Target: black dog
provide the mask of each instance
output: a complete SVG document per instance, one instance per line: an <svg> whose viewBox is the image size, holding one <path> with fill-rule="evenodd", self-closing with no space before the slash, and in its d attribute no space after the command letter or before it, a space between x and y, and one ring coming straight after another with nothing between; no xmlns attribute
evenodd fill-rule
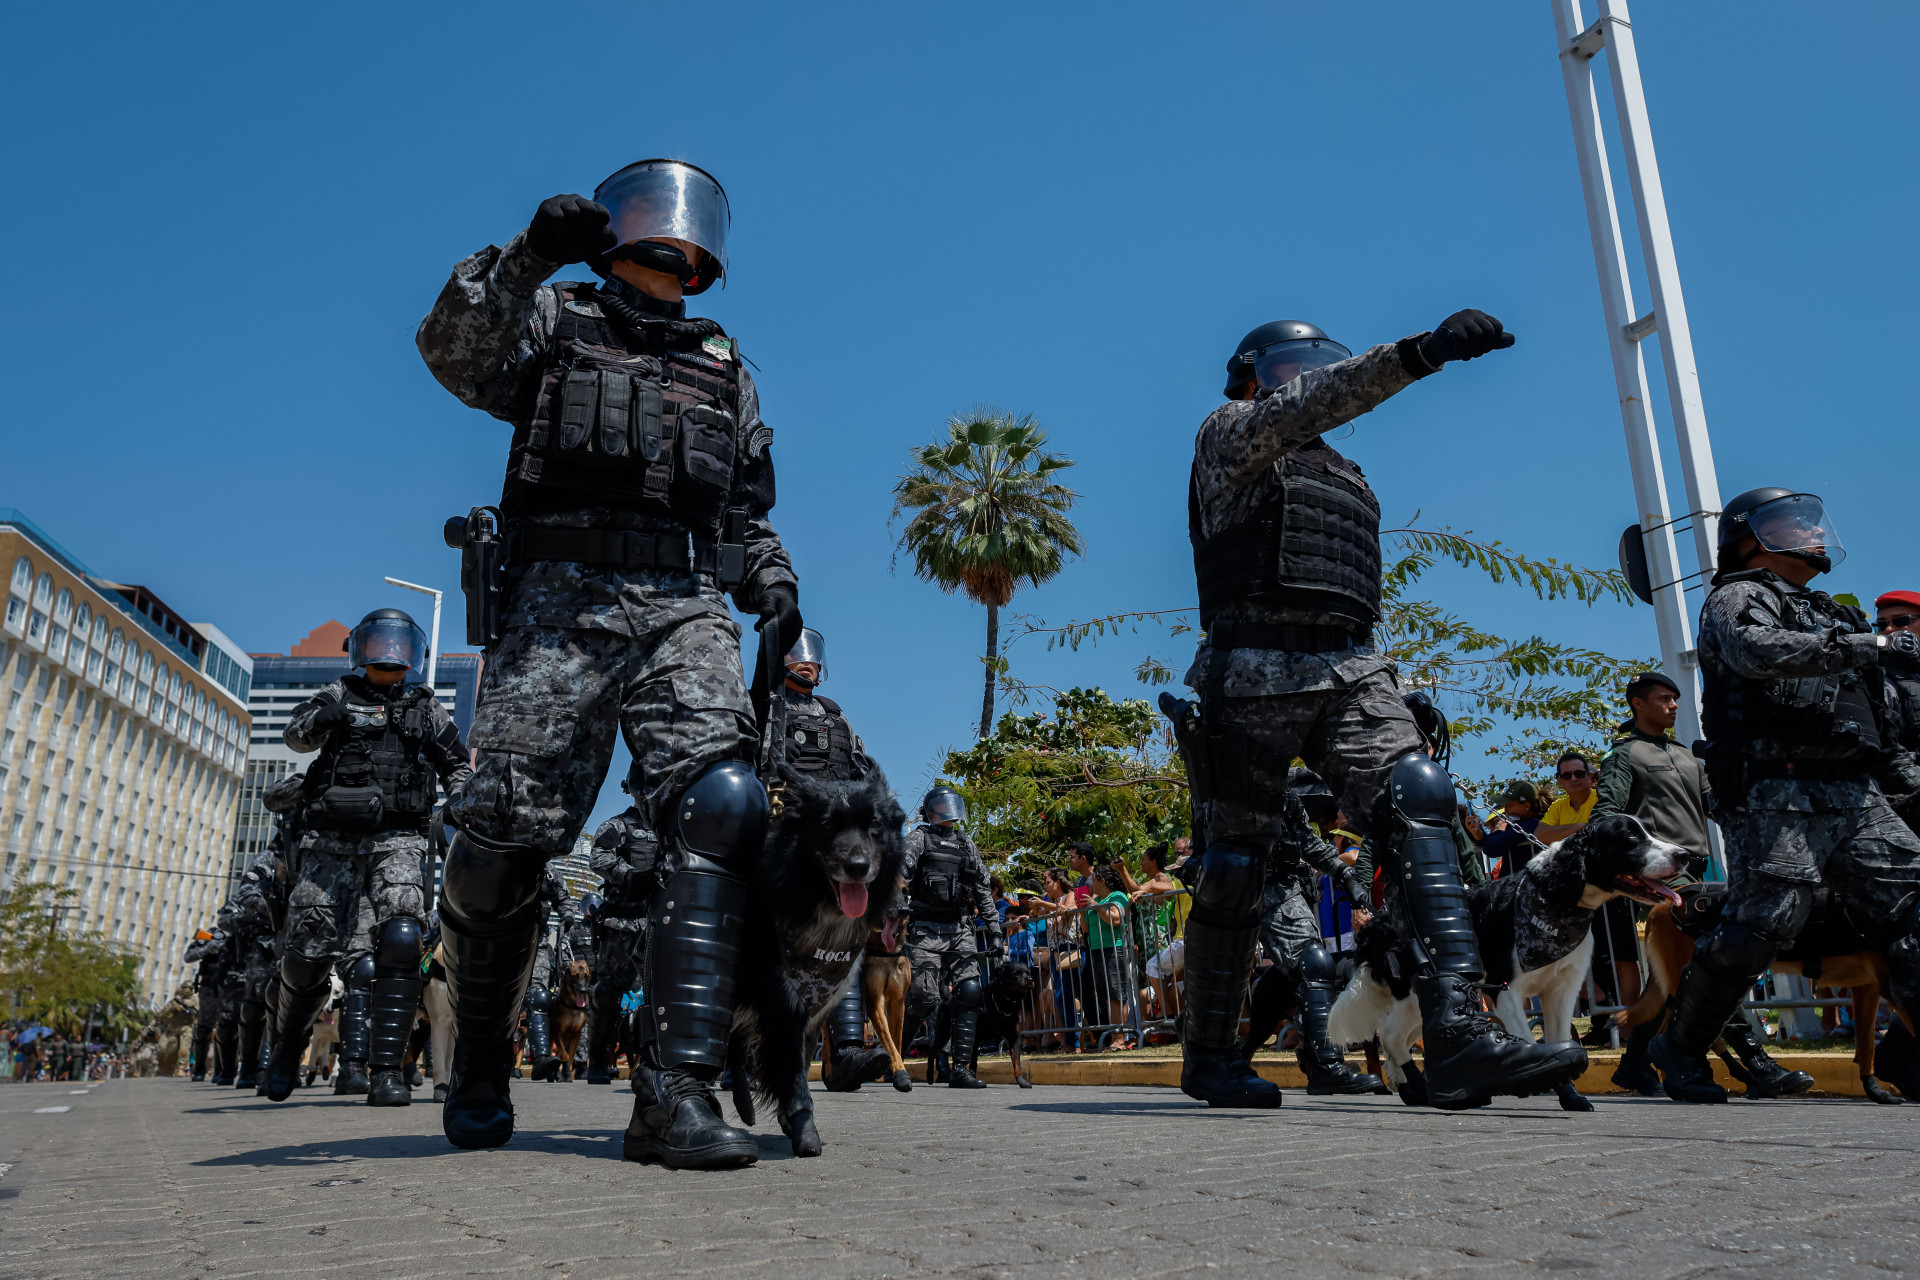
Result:
<svg viewBox="0 0 1920 1280"><path fill-rule="evenodd" d="M1034 991L1035 977L1033 968L1019 961L1003 961L994 967L986 985L985 1002L979 1013L974 1060L966 1065L977 1074L978 1044L998 1042L1008 1047L1015 1083L1022 1088L1032 1088L1031 1076L1024 1072L1019 1024L1021 1016ZM942 1002L936 1017L929 1054L929 1081L933 1081L937 1063L941 1061L951 1038L951 1001Z"/></svg>
<svg viewBox="0 0 1920 1280"><path fill-rule="evenodd" d="M1527 997L1540 997L1543 1035L1548 1042L1572 1040L1572 1012L1591 963L1593 912L1617 896L1652 905L1680 901L1666 882L1685 866L1686 850L1653 837L1636 817L1609 814L1540 852L1518 871L1469 891L1468 900L1489 984L1499 985L1494 1014L1515 1037L1533 1035L1524 1009ZM1411 1106L1427 1102L1423 1077L1411 1061L1411 1048L1421 1031L1421 1019L1410 988L1417 963L1403 905L1390 901L1390 908L1356 932L1356 972L1334 1007L1329 1029L1336 1043L1362 1041L1380 1033L1383 1057L1399 1078L1399 1095ZM1570 1081L1556 1089L1563 1109L1586 1112L1593 1109Z"/></svg>
<svg viewBox="0 0 1920 1280"><path fill-rule="evenodd" d="M849 980L856 980L867 938L893 904L904 855L904 814L878 768L860 782L822 781L785 768L783 813L773 821L751 888L736 1011L729 1049L735 1107L747 1125L755 1122L755 1096L773 1106L797 1156L818 1156L823 1146L813 1120L806 1046L816 1039Z"/></svg>

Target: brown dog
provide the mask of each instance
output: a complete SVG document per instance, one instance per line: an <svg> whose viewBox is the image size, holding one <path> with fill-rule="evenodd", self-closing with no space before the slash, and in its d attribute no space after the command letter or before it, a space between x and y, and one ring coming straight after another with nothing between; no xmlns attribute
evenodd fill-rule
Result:
<svg viewBox="0 0 1920 1280"><path fill-rule="evenodd" d="M586 960L576 958L567 965L562 977L551 1021L553 1052L560 1064L555 1078L572 1082L574 1063L581 1037L587 1021L592 983L590 966Z"/></svg>
<svg viewBox="0 0 1920 1280"><path fill-rule="evenodd" d="M900 1036L904 1028L904 1011L911 978L911 964L901 950L904 933L904 917L889 913L883 926L872 931L867 945L863 976L866 1010L880 1043L888 1054L894 1088L902 1092L911 1091L911 1082L904 1061Z"/></svg>
<svg viewBox="0 0 1920 1280"><path fill-rule="evenodd" d="M1865 1095L1877 1103L1896 1105L1902 1100L1882 1088L1874 1076L1875 1030L1881 993L1889 987L1888 967L1882 954L1871 950L1858 950L1816 958L1778 957L1770 967L1773 973L1803 976L1820 985L1851 988L1856 1047L1854 1057ZM1621 1025L1629 1028L1660 1018L1685 966L1693 957L1697 940L1676 921L1673 907L1662 905L1649 912L1644 940L1650 975L1645 991L1634 1005L1615 1016ZM1700 900L1697 895L1689 895L1683 911ZM1716 1050L1726 1059L1725 1049L1717 1043ZM1796 944L1795 951L1808 949Z"/></svg>

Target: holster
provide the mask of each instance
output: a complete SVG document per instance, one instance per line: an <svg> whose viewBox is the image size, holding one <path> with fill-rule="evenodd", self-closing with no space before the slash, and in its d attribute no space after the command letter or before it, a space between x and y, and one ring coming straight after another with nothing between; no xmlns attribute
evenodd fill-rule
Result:
<svg viewBox="0 0 1920 1280"><path fill-rule="evenodd" d="M451 517L444 524L443 537L447 545L462 552L461 583L466 600L466 643L488 649L502 637L507 591L505 572L509 561L508 541L499 508L482 506L472 508L466 517Z"/></svg>
<svg viewBox="0 0 1920 1280"><path fill-rule="evenodd" d="M1705 740L1696 740L1690 747L1692 754L1703 761L1711 791L1711 809L1716 820L1723 820L1744 804L1749 778L1745 760L1741 753L1730 744L1721 744Z"/></svg>

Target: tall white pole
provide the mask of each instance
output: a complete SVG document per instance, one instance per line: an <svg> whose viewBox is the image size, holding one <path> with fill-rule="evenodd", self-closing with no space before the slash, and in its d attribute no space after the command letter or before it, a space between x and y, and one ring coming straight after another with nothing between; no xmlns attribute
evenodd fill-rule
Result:
<svg viewBox="0 0 1920 1280"><path fill-rule="evenodd" d="M435 682L439 652L439 640L442 603L442 592L432 588L408 582L389 576L383 580L388 584L430 595L433 601L430 643L426 682L437 699L437 686Z"/></svg>
<svg viewBox="0 0 1920 1280"><path fill-rule="evenodd" d="M1698 663L1692 639L1685 589L1710 574L1715 561L1720 499L1671 233L1667 217L1626 0L1598 0L1600 18L1584 26L1580 0L1551 0L1628 451L1665 669L1683 691L1678 734L1683 743L1700 737ZM1654 309L1636 318L1591 61L1605 51ZM1686 514L1674 519L1668 501L1658 429L1649 409L1649 386L1640 341L1657 333L1688 504ZM1673 527L1690 519L1697 573L1681 576Z"/></svg>

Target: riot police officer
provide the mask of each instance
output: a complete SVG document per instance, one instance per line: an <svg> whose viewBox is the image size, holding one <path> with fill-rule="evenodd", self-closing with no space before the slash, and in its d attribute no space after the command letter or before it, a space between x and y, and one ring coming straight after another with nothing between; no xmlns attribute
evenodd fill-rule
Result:
<svg viewBox="0 0 1920 1280"><path fill-rule="evenodd" d="M950 1088L986 1088L971 1070L979 1012L984 1002L972 922L974 915L984 916L991 938L1000 938L999 917L991 899L989 872L971 838L956 825L965 817L965 800L952 788L941 786L928 791L920 807L921 823L907 836L902 873L911 920L904 948L912 966L902 1046L911 1042L920 1024L930 1021L949 985L953 1004Z"/></svg>
<svg viewBox="0 0 1920 1280"><path fill-rule="evenodd" d="M236 893L237 911L269 923L260 935L257 960L263 967L257 978L251 977L241 1011L242 1076L235 1084L266 1094L265 1053L269 1046L270 1011L279 1005L279 971L293 863L304 826L306 774L295 771L264 788L261 805L275 816L275 828L264 853L249 866Z"/></svg>
<svg viewBox="0 0 1920 1280"><path fill-rule="evenodd" d="M1895 1003L1911 1011L1920 997L1920 839L1895 815L1881 787L1906 795L1920 790L1920 773L1888 708L1883 659L1920 659L1920 637L1897 629L1876 635L1862 611L1807 586L1846 554L1818 496L1782 488L1760 488L1730 499L1720 515L1717 571L1702 609L1699 640L1705 754L1717 820L1726 836L1729 888L1719 924L1700 941L1679 982L1671 1022L1648 1048L1670 1099L1696 1103L1725 1102L1727 1095L1714 1081L1705 1053L1782 946L1797 937L1823 882L1888 958Z"/></svg>
<svg viewBox="0 0 1920 1280"><path fill-rule="evenodd" d="M305 778L305 831L297 851L273 1022L274 1048L267 1069L268 1096L278 1102L290 1093L313 1018L328 998L328 970L338 963L349 984L349 1000L358 989L368 1000L366 1051L370 1105L407 1106L412 1098L402 1064L421 995L421 946L426 910L427 821L436 801L436 782L454 793L470 775L465 747L450 716L426 685L405 683L408 671L424 672L427 656L426 635L399 609L379 609L367 614L348 636L347 651L353 670L295 707L283 736L294 752L320 752ZM343 1038L342 1057L360 1051Z"/></svg>
<svg viewBox="0 0 1920 1280"><path fill-rule="evenodd" d="M733 339L713 320L688 318L684 301L727 273L728 199L712 176L684 161L655 159L623 167L586 199L573 194L545 200L524 233L463 260L419 329L416 345L437 379L464 402L514 425L499 513L507 550L505 574L472 584L486 602L488 656L475 722L476 778L448 807L455 827L444 879L442 946L459 1034L444 1129L455 1146L496 1147L512 1136L508 1046L535 942L534 902L544 861L567 852L591 809L621 731L636 758L636 804L663 844L650 907L645 1060L623 1155L683 1167L741 1166L758 1158L751 1135L724 1123L714 1091L732 1024L748 868L765 841L769 800L752 767L756 736L733 623L721 593L761 620L762 642L782 654L800 637L797 579L767 518L775 497L771 436ZM585 260L604 281L542 283L563 265Z"/></svg>
<svg viewBox="0 0 1920 1280"><path fill-rule="evenodd" d="M1469 309L1448 317L1438 328L1353 355L1317 328L1297 321L1274 322L1249 332L1228 362L1227 403L1212 412L1197 432L1188 513L1205 639L1185 682L1199 693L1199 706L1164 696L1193 780L1197 838L1204 832L1200 882L1186 928L1183 1091L1214 1106L1279 1106L1280 1090L1253 1073L1236 1044L1238 1020L1259 927L1263 882L1292 759L1300 757L1328 781L1355 831L1384 836L1391 867L1426 955L1413 983L1423 1015L1427 1074L1434 1103L1446 1109L1482 1105L1495 1094L1540 1092L1580 1073L1586 1057L1576 1044L1543 1046L1508 1035L1484 1013L1476 984L1483 974L1452 841L1453 785L1445 771L1421 752L1421 734L1399 695L1393 662L1372 644L1381 609L1379 507L1359 468L1323 442L1322 436L1453 361L1472 359L1513 343L1497 319Z"/></svg>
<svg viewBox="0 0 1920 1280"><path fill-rule="evenodd" d="M589 866L602 880L602 901L593 916L593 987L589 1026L587 1082L591 1084L609 1084L614 1077L614 1054L623 1029L623 1000L640 985L646 938L647 916L661 845L634 805L605 821L595 832ZM634 1046L625 1046L631 1058Z"/></svg>
<svg viewBox="0 0 1920 1280"><path fill-rule="evenodd" d="M551 1020L554 989L565 961L557 962L553 925L558 919L562 943L575 924L577 916L564 880L552 865L543 868L539 892L536 897L538 943L525 999L527 1035L525 1049L533 1080L554 1079L561 1064L552 1053Z"/></svg>
<svg viewBox="0 0 1920 1280"><path fill-rule="evenodd" d="M217 928L197 930L184 955L185 962L199 965L194 981L198 997L195 1027L190 1044L190 1076L193 1082L203 1082L208 1074L215 1030L219 1022L224 976L229 964L229 938Z"/></svg>
<svg viewBox="0 0 1920 1280"><path fill-rule="evenodd" d="M1319 916L1319 877L1324 874L1343 891L1353 909L1363 917L1372 904L1367 887L1315 828L1316 823L1330 825L1338 806L1325 782L1304 766L1291 769L1281 823L1267 869L1258 941L1273 963L1254 987L1252 1029L1244 1054L1250 1059L1288 1005L1298 1009L1301 1044L1297 1056L1312 1095L1353 1095L1380 1091L1383 1082L1375 1075L1353 1071L1329 1036L1329 1019L1339 985L1335 961L1324 945Z"/></svg>

